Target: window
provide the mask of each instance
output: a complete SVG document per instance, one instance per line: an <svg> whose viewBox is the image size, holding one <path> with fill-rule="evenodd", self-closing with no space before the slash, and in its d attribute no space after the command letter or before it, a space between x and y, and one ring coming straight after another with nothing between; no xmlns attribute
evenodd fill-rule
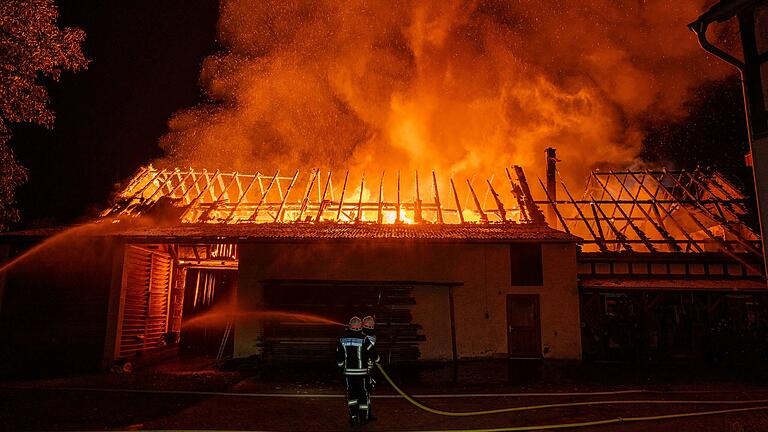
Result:
<svg viewBox="0 0 768 432"><path fill-rule="evenodd" d="M514 286L529 285L543 286L542 253L541 244L533 243L521 243L519 244L510 244L510 257L511 283Z"/></svg>

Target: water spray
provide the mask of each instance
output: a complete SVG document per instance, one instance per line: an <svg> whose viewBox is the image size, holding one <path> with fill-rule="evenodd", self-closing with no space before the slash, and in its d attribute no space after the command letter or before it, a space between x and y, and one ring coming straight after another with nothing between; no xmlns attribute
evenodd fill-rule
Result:
<svg viewBox="0 0 768 432"><path fill-rule="evenodd" d="M279 321L300 322L340 326L346 325L321 316L300 312L269 310L242 310L230 307L224 307L211 310L188 320L182 324L182 328L197 327L201 327L219 324L223 325L230 321L245 321L249 320L262 321Z"/></svg>

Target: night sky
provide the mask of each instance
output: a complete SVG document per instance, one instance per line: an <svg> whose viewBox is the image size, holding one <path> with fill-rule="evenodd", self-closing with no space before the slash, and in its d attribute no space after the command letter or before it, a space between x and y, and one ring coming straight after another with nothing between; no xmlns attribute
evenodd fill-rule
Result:
<svg viewBox="0 0 768 432"><path fill-rule="evenodd" d="M60 82L50 85L52 104L57 116L54 130L19 124L13 128L14 135L11 144L22 164L30 170L30 181L18 191L19 206L22 212L22 227L66 223L91 214L104 206L116 183L123 180L149 160L160 155L156 140L165 132L167 120L175 110L196 104L202 97L197 83L202 62L206 55L217 52L216 33L219 3L215 0L181 0L106 2L95 0L59 1L62 25L82 27L88 35L83 50L91 63L86 71L76 74L66 73Z"/></svg>
<svg viewBox="0 0 768 432"><path fill-rule="evenodd" d="M88 0L59 1L62 25L82 27L88 36L83 50L91 63L87 71L76 74L66 73L60 82L50 84L52 106L58 116L53 130L27 125L15 125L11 144L22 164L30 169L30 181L17 192L22 218L19 228L64 224L92 215L105 206L116 184L132 174L138 167L161 154L156 141L165 132L168 117L179 109L191 106L202 100L198 79L203 58L221 49L216 43L217 0L181 0L112 2ZM739 82L735 77L725 81L709 84L695 91L688 117L662 123L649 123L646 128L648 135L643 156L647 160L688 168L698 165L712 166L743 176L743 156L747 148Z"/></svg>

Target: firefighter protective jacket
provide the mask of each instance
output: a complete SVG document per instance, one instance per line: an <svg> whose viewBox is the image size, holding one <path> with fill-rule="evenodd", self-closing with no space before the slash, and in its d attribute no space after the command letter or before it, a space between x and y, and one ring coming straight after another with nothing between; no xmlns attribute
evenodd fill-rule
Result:
<svg viewBox="0 0 768 432"><path fill-rule="evenodd" d="M363 333L371 340L374 345L376 344L376 333L374 329L365 329L364 327Z"/></svg>
<svg viewBox="0 0 768 432"><path fill-rule="evenodd" d="M375 362L379 360L374 343L361 331L347 331L337 344L337 365L343 368L344 374L349 376L360 375L368 375Z"/></svg>

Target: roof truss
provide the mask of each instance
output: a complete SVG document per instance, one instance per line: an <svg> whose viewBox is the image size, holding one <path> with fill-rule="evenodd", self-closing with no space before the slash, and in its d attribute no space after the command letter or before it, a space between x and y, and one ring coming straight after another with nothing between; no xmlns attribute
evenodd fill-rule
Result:
<svg viewBox="0 0 768 432"><path fill-rule="evenodd" d="M407 187L405 176L398 172L394 176L384 172L373 178L362 174L355 180L348 170L342 175L316 169L306 172L255 174L187 169L160 169L149 166L138 170L125 189L118 194L112 206L101 214L105 217L148 215L166 208L183 223L261 223L274 222L421 223L451 224L456 223L546 223L531 194L522 167L513 167L514 176L506 169L506 178L466 179L465 185L451 177L441 182L435 171L428 175L409 173Z"/></svg>
<svg viewBox="0 0 768 432"><path fill-rule="evenodd" d="M552 207L563 229L584 238L584 250L598 250L604 252L693 252L716 251L724 253L748 266L755 271L760 272L757 258L761 257L760 237L744 223L748 214L748 199L719 173L710 174L699 171L673 170L658 170L591 172L584 193L580 199L574 198L563 181L559 183L566 199L555 199L553 191L547 191L543 183L538 181L547 199L536 203Z"/></svg>

